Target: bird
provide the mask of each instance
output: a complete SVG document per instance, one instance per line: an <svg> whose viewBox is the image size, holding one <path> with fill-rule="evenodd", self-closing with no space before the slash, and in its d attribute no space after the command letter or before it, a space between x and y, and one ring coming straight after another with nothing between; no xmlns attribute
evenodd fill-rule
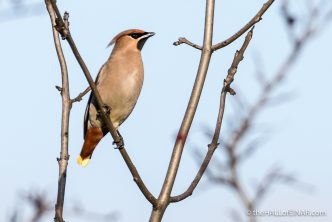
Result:
<svg viewBox="0 0 332 222"><path fill-rule="evenodd" d="M148 32L138 29L131 29L121 32L115 36L107 46L115 45L109 57L100 69L95 81L97 89L106 108L109 108L106 113L110 118L116 130L118 130L119 126L126 120L133 110L136 104L142 88L144 77L144 71L141 51L147 39L156 34L153 32ZM91 91L84 117L84 142L80 154L77 159L77 163L85 167L89 164L93 152L97 145L108 132L106 126L98 115L97 102L93 93Z"/></svg>

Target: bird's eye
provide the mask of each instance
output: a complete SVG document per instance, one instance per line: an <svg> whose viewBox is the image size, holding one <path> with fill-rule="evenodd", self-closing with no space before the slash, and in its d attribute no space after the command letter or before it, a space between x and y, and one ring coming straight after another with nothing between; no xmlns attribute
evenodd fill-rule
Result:
<svg viewBox="0 0 332 222"><path fill-rule="evenodd" d="M135 39L139 38L140 36L140 35L136 33L133 33L128 35Z"/></svg>

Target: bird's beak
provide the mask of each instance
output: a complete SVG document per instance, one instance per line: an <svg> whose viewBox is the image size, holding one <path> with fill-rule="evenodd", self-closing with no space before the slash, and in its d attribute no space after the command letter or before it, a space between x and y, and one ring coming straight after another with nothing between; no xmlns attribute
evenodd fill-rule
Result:
<svg viewBox="0 0 332 222"><path fill-rule="evenodd" d="M148 32L143 36L141 37L146 38L147 38L151 37L155 35L155 32Z"/></svg>

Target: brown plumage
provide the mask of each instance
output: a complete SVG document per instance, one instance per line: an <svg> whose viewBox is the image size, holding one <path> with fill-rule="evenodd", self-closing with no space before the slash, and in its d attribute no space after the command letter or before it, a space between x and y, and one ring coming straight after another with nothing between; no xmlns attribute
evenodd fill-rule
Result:
<svg viewBox="0 0 332 222"><path fill-rule="evenodd" d="M96 80L96 85L104 104L111 108L110 117L116 129L123 123L133 110L138 98L143 84L144 74L143 64L141 56L141 50L146 40L155 34L152 32L147 32L137 29L131 29L122 32L115 36L109 45L115 44L111 54L107 61L101 68ZM102 138L106 135L108 131L105 126L101 121L97 113L95 98L91 92L86 111L84 121L84 143L80 155L77 160L78 164L85 166L89 163L93 152L95 148Z"/></svg>

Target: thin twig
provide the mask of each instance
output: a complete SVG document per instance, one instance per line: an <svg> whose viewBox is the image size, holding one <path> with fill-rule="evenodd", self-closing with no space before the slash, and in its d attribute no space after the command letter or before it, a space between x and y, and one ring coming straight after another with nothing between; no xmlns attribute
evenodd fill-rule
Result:
<svg viewBox="0 0 332 222"><path fill-rule="evenodd" d="M185 192L179 195L170 198L170 202L178 202L192 195L193 192L203 175L212 157L214 152L220 143L218 143L224 114L226 97L227 93L232 91L230 90L230 86L234 79L239 63L243 60L243 55L246 49L252 38L253 33L253 29L248 32L248 33L242 46L240 50L236 52L231 66L228 71L228 75L224 81L222 90L221 91L220 101L220 105L214 133L211 143L208 146L208 151L200 167L200 168L191 184Z"/></svg>
<svg viewBox="0 0 332 222"><path fill-rule="evenodd" d="M262 7L255 16L251 19L249 23L248 23L244 26L237 32L227 39L223 41L222 42L212 46L212 50L215 51L224 47L228 45L237 39L248 30L258 22L261 20L263 15L272 4L275 1L273 0L268 0Z"/></svg>
<svg viewBox="0 0 332 222"><path fill-rule="evenodd" d="M55 28L56 20L55 13L51 4L50 0L45 0L46 7L50 16L52 27L54 42L57 54L61 69L62 83L61 91L62 101L62 109L61 132L61 147L60 158L58 158L59 169L58 190L57 197L57 201L55 207L55 215L54 222L63 222L63 209L65 193L66 181L66 175L68 162L69 158L68 149L68 141L69 123L69 119L71 107L71 103L69 89L68 71L64 55L62 49L58 32Z"/></svg>
<svg viewBox="0 0 332 222"><path fill-rule="evenodd" d="M186 44L193 47L194 48L199 49L197 50L202 50L202 47L196 44L195 44L183 37L181 37L177 40L179 41L174 42L173 45L176 46L183 44Z"/></svg>

